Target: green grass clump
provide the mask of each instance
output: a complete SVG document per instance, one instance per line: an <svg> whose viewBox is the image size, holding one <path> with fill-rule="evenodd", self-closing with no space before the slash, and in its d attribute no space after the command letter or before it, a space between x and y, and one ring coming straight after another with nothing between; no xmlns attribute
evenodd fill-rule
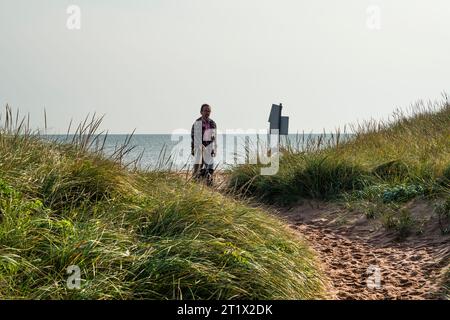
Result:
<svg viewBox="0 0 450 320"><path fill-rule="evenodd" d="M384 190L382 197L384 203L393 202L405 202L416 197L416 196L424 194L424 186L418 185L410 184L412 185L397 185L391 188Z"/></svg>
<svg viewBox="0 0 450 320"><path fill-rule="evenodd" d="M301 198L331 199L343 192L362 189L367 183L370 174L360 166L320 153L318 154L284 154L280 159L280 167L279 172L275 175L262 176L260 173L260 166L247 164L231 170L230 175L229 189L237 190L246 195L254 197L258 200L269 204L274 203L285 205L290 204Z"/></svg>
<svg viewBox="0 0 450 320"><path fill-rule="evenodd" d="M435 205L435 213L437 214L439 222L440 228L443 234L447 234L450 233L450 194L447 194L447 199Z"/></svg>
<svg viewBox="0 0 450 320"><path fill-rule="evenodd" d="M380 184L370 185L361 190L354 191L347 199L357 200L362 199L374 201L380 201L384 203L399 203L406 202L418 196L424 195L427 191L423 185L417 184L406 184Z"/></svg>
<svg viewBox="0 0 450 320"><path fill-rule="evenodd" d="M111 160L88 148L92 143L83 133L71 146L45 141L25 130L12 130L7 124L0 135L0 299L262 299L312 299L325 297L322 274L318 271L316 259L307 246L293 235L284 224L260 209L247 206L244 202L235 200L168 173L126 170L118 161ZM73 290L68 285L70 266L76 266L80 269L81 287Z"/></svg>
<svg viewBox="0 0 450 320"><path fill-rule="evenodd" d="M326 155L320 155L318 156L312 156L304 157L304 166L299 168L293 172L294 179L293 182L297 188L298 194L304 197L308 197L322 199L326 199L331 198L343 192L353 190L358 190L364 187L366 180L367 173L360 166L349 163L340 159L335 159L331 158Z"/></svg>
<svg viewBox="0 0 450 320"><path fill-rule="evenodd" d="M381 216L381 220L384 226L387 230L391 230L395 231L399 239L403 239L407 237L412 231L416 225L416 221L412 216L409 210L402 208L398 210L394 210L391 208L382 212Z"/></svg>
<svg viewBox="0 0 450 320"><path fill-rule="evenodd" d="M372 174L382 180L387 181L397 181L407 179L410 173L408 166L402 161L396 160L392 160L381 164L376 167L372 170Z"/></svg>
<svg viewBox="0 0 450 320"><path fill-rule="evenodd" d="M450 188L450 163L444 171L441 178L441 184L447 187L448 188Z"/></svg>
<svg viewBox="0 0 450 320"><path fill-rule="evenodd" d="M65 206L69 203L74 206L77 206L84 202L93 202L115 198L120 194L126 192L127 181L126 176L118 170L110 163L100 158L94 158L84 157L73 160L71 159L66 159L50 169L51 168L43 168L44 170L41 174L41 181L40 192L45 204L50 207L55 208L61 208Z"/></svg>

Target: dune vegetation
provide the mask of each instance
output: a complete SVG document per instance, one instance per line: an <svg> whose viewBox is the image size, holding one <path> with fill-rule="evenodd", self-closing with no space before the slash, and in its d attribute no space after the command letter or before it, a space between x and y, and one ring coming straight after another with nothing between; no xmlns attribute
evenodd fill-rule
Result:
<svg viewBox="0 0 450 320"><path fill-rule="evenodd" d="M380 217L388 228L394 228L401 234L407 234L412 221L408 213L400 209L402 204L412 199L419 198L436 200L437 210L443 221L449 221L450 183L450 102L444 94L444 100L427 104L419 102L406 112L398 110L386 121L368 121L352 126L351 137L339 131L330 135L300 137L300 148L295 148L296 143L290 140L280 148L279 169L277 175L267 176L260 175L261 164L246 164L234 167L229 170L230 178L228 188L265 203L280 205L291 205L303 199L313 199L342 201L349 206L358 206L366 211L368 218ZM449 232L447 223L442 232Z"/></svg>
<svg viewBox="0 0 450 320"><path fill-rule="evenodd" d="M0 299L316 299L325 297L323 281L313 254L284 224L259 208L251 208L242 201L235 200L168 172L144 172L123 164L123 157L129 149L126 143L108 158L102 151L102 136L95 133L100 120L87 121L78 127L71 143L59 143L43 139L37 132L30 132L27 122L13 117L8 107L0 133ZM76 272L77 267L80 272L78 287Z"/></svg>
<svg viewBox="0 0 450 320"><path fill-rule="evenodd" d="M200 184L185 180L177 174L163 170L143 171L136 166L136 162L125 163L125 156L131 149L128 139L109 156L103 152L105 136L97 132L101 119L92 118L79 125L70 143L51 141L30 130L27 121L12 116L11 108L7 107L4 122L0 130L0 299L326 299L325 280L313 251L282 222L257 206L254 202L288 206L304 199L317 199L336 202L363 210L368 218L380 218L386 228L394 229L403 237L410 232L416 222L403 205L412 199L433 200L443 233L450 233L450 104L446 98L438 104L426 106L420 103L408 113L398 112L388 121L370 121L352 127L352 136L338 132L332 135L302 137L298 149L289 141L280 148L280 167L277 174L270 176L259 175L262 164L247 164L235 166L228 170L228 193L219 193ZM80 271L80 283L74 288L71 284L73 265Z"/></svg>

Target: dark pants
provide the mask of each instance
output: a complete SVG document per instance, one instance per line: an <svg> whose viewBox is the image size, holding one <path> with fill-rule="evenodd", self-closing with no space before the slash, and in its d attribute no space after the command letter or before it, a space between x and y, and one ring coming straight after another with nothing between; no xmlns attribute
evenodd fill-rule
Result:
<svg viewBox="0 0 450 320"><path fill-rule="evenodd" d="M198 180L203 177L206 177L208 185L211 185L213 181L214 165L214 161L209 161L212 163L207 164L202 153L201 158L201 164L200 161L195 161L195 162L193 166L193 178L197 180ZM202 149L203 153L205 150L203 147Z"/></svg>

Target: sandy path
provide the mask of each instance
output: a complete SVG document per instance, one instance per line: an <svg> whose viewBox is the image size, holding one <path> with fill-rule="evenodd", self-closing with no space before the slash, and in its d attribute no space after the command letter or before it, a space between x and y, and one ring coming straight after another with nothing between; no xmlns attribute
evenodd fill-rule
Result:
<svg viewBox="0 0 450 320"><path fill-rule="evenodd" d="M266 210L285 220L290 227L298 232L298 236L305 239L315 252L329 281L330 298L339 299L435 299L443 298L442 292L443 270L450 264L450 236L442 236L436 220L433 216L431 207L423 203L412 203L410 210L418 217L428 219L421 235L413 235L399 243L395 234L386 232L379 222L367 219L362 213L350 212L335 205L315 202L296 206L290 209L282 208L265 207ZM226 176L220 172L216 173L214 189L220 192L226 183Z"/></svg>
<svg viewBox="0 0 450 320"><path fill-rule="evenodd" d="M402 242L396 241L394 236L383 231L374 226L370 226L366 218L358 217L352 221L336 221L337 210L326 207L313 208L303 205L292 209L279 212L288 222L292 228L299 231L300 236L305 238L316 252L322 263L323 268L331 283L330 291L333 297L339 299L432 299L441 297L442 269L449 264L450 246L449 237L444 237L437 233L432 236L412 237Z"/></svg>

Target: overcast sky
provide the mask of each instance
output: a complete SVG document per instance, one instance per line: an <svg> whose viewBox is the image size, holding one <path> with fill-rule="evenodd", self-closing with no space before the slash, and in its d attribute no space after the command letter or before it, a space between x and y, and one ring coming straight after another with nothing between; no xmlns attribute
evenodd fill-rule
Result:
<svg viewBox="0 0 450 320"><path fill-rule="evenodd" d="M71 118L77 121L89 113L105 114L103 128L116 133L130 133L135 127L138 133L169 133L178 128L189 129L204 102L212 105L212 117L221 129L265 129L271 103L283 102L285 115L290 116L290 131L320 132L365 119L387 117L396 107L407 107L417 99L437 99L443 91L450 91L450 0L304 0L71 0L0 0L0 106L8 103L23 114L30 113L33 125L42 127L43 109L47 111L48 123L54 132L65 132ZM67 26L69 4L81 8L81 30L69 30Z"/></svg>

